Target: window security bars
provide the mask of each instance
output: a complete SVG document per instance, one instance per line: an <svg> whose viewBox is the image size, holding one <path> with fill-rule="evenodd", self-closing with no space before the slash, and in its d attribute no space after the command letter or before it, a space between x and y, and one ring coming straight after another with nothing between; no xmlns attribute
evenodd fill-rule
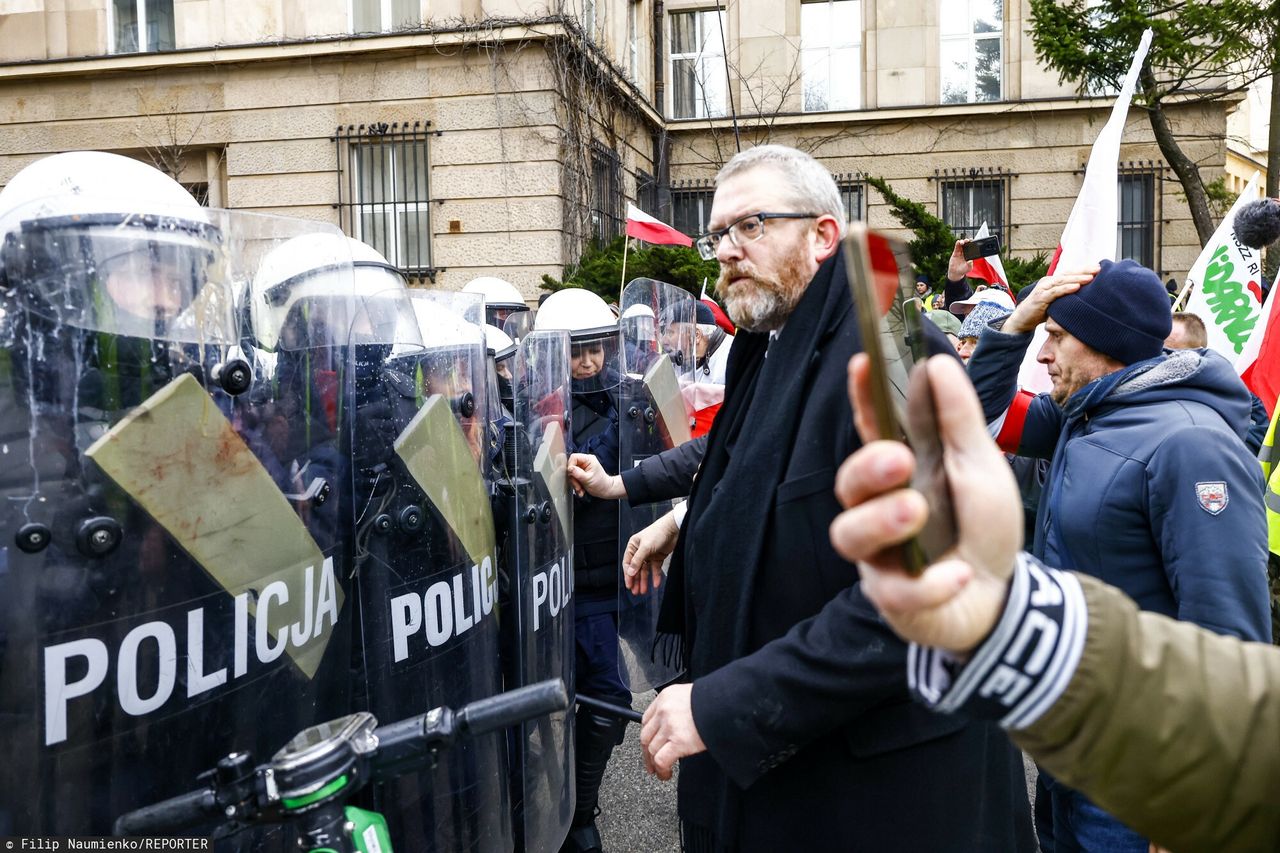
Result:
<svg viewBox="0 0 1280 853"><path fill-rule="evenodd" d="M431 248L429 122L400 123L340 126L332 138L337 148L338 204L341 226L345 233L374 247L411 280L432 280L439 270L433 266Z"/></svg>
<svg viewBox="0 0 1280 853"><path fill-rule="evenodd" d="M982 223L986 222L990 234L999 234L1003 250L1012 245L1012 227L1008 217L1010 184L1014 174L997 167L980 168L935 170L934 178L939 184L938 208L941 217L955 233L957 237L970 238L975 236Z"/></svg>

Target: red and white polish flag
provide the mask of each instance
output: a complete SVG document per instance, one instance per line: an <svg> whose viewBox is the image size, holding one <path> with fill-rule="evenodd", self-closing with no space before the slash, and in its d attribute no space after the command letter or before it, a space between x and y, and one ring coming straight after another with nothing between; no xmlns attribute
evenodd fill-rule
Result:
<svg viewBox="0 0 1280 853"><path fill-rule="evenodd" d="M633 204L628 203L625 231L625 235L656 244L690 246L694 243L690 237L641 210Z"/></svg>
<svg viewBox="0 0 1280 853"><path fill-rule="evenodd" d="M989 257L982 257L973 261L973 266L969 274L970 277L981 279L991 284L999 284L1008 287L1009 283L999 255L993 255ZM988 225L985 220L975 234L974 239L981 239L990 235Z"/></svg>

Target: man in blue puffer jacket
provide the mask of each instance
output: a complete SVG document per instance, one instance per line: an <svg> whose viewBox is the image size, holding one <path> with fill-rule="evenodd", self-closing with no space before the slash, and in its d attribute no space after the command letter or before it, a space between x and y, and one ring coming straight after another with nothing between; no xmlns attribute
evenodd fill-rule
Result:
<svg viewBox="0 0 1280 853"><path fill-rule="evenodd" d="M1247 640L1271 641L1266 578L1267 530L1259 468L1242 440L1249 420L1250 395L1227 361L1209 350L1165 351L1163 345L1172 325L1168 297L1157 274L1128 259L1042 279L1000 328L984 328L968 368L993 433L1006 452L1052 460L1036 522L1033 554L1049 563L1091 574L1125 591L1141 607ZM1078 794L1048 780L1041 793L1052 806L1051 820L1037 803L1037 823L1045 853L1068 850L1146 851L1147 843ZM1043 321L1049 336L1037 359L1047 366L1054 390L1035 396L1017 389L1017 374L1034 329Z"/></svg>

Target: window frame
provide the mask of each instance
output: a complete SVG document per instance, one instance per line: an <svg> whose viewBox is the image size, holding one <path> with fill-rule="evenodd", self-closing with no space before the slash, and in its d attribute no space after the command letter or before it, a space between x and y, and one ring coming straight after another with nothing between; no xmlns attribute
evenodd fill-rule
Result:
<svg viewBox="0 0 1280 853"><path fill-rule="evenodd" d="M439 269L434 266L433 226L431 187L431 154L429 122L340 126L332 140L337 143L340 225L344 233L375 248L410 280L433 280ZM362 152L367 149L376 153L381 148L383 152L378 173L372 176L370 186L391 190L389 196L379 200L364 200L365 179ZM375 233L365 234L365 217L382 219L383 240ZM417 254L411 258L409 236L411 230L417 233ZM398 225L402 217L406 225L406 237L402 246ZM413 175L405 160L412 160ZM416 171L420 162L422 172L419 179ZM421 192L424 197L412 198ZM391 175L384 176L388 167Z"/></svg>
<svg viewBox="0 0 1280 853"><path fill-rule="evenodd" d="M863 34L864 28L862 0L801 0L800 34L801 112L829 112L861 109L863 82L862 62ZM827 5L830 18L836 3L850 3L855 7L858 23L854 40L847 43L835 43L833 39L823 46L805 47L804 6ZM831 67L836 53L852 50L856 75L852 83L851 100L838 106L833 105L833 78ZM820 50L825 51L826 75L825 106L811 108L808 104L808 83L805 78L809 64L805 55Z"/></svg>
<svg viewBox="0 0 1280 853"><path fill-rule="evenodd" d="M658 215L658 185L655 177L642 169L637 169L634 174L635 180L635 203L638 208L651 215Z"/></svg>
<svg viewBox="0 0 1280 853"><path fill-rule="evenodd" d="M362 0L347 0L348 22L348 33L352 35L371 35L389 33L410 28L397 26L394 21L394 10L395 0L371 0L378 3L379 29L366 31L356 30L356 5ZM417 15L415 17L417 24L421 26L421 7L419 2Z"/></svg>
<svg viewBox="0 0 1280 853"><path fill-rule="evenodd" d="M672 208L671 222L673 227L685 234L694 237L704 233L708 223L714 194L714 181L698 179L681 181L673 184L670 191ZM693 201L701 212L696 222L689 222L684 214L683 205Z"/></svg>
<svg viewBox="0 0 1280 853"><path fill-rule="evenodd" d="M848 222L865 222L867 217L867 191L868 185L863 173L841 174L835 175L841 200ZM852 203L856 197L857 210L855 211Z"/></svg>
<svg viewBox="0 0 1280 853"><path fill-rule="evenodd" d="M175 26L172 34L173 44L169 47L158 47L153 50L146 47L147 11L148 6L165 0L134 0L136 20L134 27L137 44L133 50L121 51L116 41L116 3L112 0L106 2L107 44L107 55L125 55L139 53L158 53L177 49L176 28L176 5L173 0L168 0L170 12L170 20Z"/></svg>
<svg viewBox="0 0 1280 853"><path fill-rule="evenodd" d="M938 91L939 103L944 105L955 104L997 103L1005 100L1005 49L1004 38L1007 31L1005 19L1008 5L1002 0L998 31L988 33L975 33L974 28L974 16L971 4L974 0L939 0L939 21L942 16L941 8L945 4L964 4L968 23L966 32L962 34L946 34L939 23L939 87ZM999 49L999 91L996 98L988 100L977 98L977 45L978 41L995 41ZM948 44L967 44L966 55L969 63L968 74L968 89L964 101L947 100L947 67L943 58Z"/></svg>
<svg viewBox="0 0 1280 853"><path fill-rule="evenodd" d="M1006 253L1012 246L1011 199L1011 181L1015 175L1002 170L962 169L935 174L938 181L938 215L959 238L972 238L983 222L983 215L975 214L974 199L974 190L989 188L994 189L998 207L999 219L994 223L989 216L985 218L990 233L1001 237L1001 251ZM967 222L959 223L950 221L947 201L948 190L965 189L969 191Z"/></svg>
<svg viewBox="0 0 1280 853"><path fill-rule="evenodd" d="M1162 220L1163 170L1160 164L1153 161L1131 162L1120 165L1117 175L1117 240L1115 254L1117 260L1129 257L1162 275ZM1150 216L1145 219L1125 220L1125 195L1126 183L1132 183L1136 179L1145 184L1146 200ZM1142 258L1124 252L1125 237L1135 235L1143 241Z"/></svg>
<svg viewBox="0 0 1280 853"><path fill-rule="evenodd" d="M724 52L725 43L719 38L704 38L702 27L706 16L714 15L718 16L721 38L727 23L725 11L713 9L680 9L667 12L667 74L669 94L668 117L672 119L698 119L719 118L728 114L728 101L727 58ZM691 61L695 64L694 108L692 115L676 115L676 80L675 67L676 61ZM676 53L674 36L676 17L682 15L695 15L695 41L708 47L707 51L699 50L694 53ZM702 71L704 80L719 79L724 81L724 89L719 91L723 99L715 112L708 109L707 86L698 84L697 71ZM719 61L718 75L706 74L706 64Z"/></svg>
<svg viewBox="0 0 1280 853"><path fill-rule="evenodd" d="M624 192L622 185L622 160L618 153L593 139L590 150L591 176L589 203L591 238L601 246L606 245L614 238L623 234L625 226Z"/></svg>
<svg viewBox="0 0 1280 853"><path fill-rule="evenodd" d="M627 52L629 76L633 83L640 83L639 38L639 12L640 0L627 0L628 6L628 16L627 20L628 32Z"/></svg>

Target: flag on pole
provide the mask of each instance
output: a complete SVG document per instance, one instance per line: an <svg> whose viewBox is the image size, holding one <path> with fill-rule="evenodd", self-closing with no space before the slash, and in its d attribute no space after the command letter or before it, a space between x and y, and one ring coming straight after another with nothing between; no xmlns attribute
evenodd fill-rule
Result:
<svg viewBox="0 0 1280 853"><path fill-rule="evenodd" d="M1118 169L1119 151L1129 108L1137 85L1137 79L1148 52L1153 32L1148 28L1143 34L1108 120L1096 139L1087 164L1082 188L1073 207L1048 269L1050 275L1057 269L1072 270L1096 263L1103 259L1114 260L1117 241L1118 217ZM1037 393L1048 391L1052 387L1045 367L1035 360L1047 336L1042 325L1036 332L1020 370L1019 383L1024 389Z"/></svg>
<svg viewBox="0 0 1280 853"><path fill-rule="evenodd" d="M732 335L736 333L735 325L717 302L709 297L704 297L700 301L709 307L715 320L716 325L728 334Z"/></svg>
<svg viewBox="0 0 1280 853"><path fill-rule="evenodd" d="M1280 303L1275 299L1280 288L1273 285L1260 312L1260 318L1236 362L1236 367L1246 385L1255 394L1261 399L1269 415L1274 415L1277 398L1280 394L1280 316Z"/></svg>
<svg viewBox="0 0 1280 853"><path fill-rule="evenodd" d="M641 210L633 204L628 203L625 231L627 236L632 237L656 244L692 246L692 239L684 234Z"/></svg>
<svg viewBox="0 0 1280 853"><path fill-rule="evenodd" d="M1221 223L1187 275L1187 284L1190 294L1184 310L1198 315L1205 323L1209 346L1234 364L1238 363L1252 333L1262 316L1262 274L1261 251L1244 245L1236 239L1234 228L1235 217L1240 208L1258 198L1257 185L1261 172L1255 171L1248 185Z"/></svg>
<svg viewBox="0 0 1280 853"><path fill-rule="evenodd" d="M708 279L704 277L701 293L699 297L699 301L707 305L711 311L716 325L728 334L732 335L736 333L736 329L733 323L718 303L708 295L707 290Z"/></svg>
<svg viewBox="0 0 1280 853"><path fill-rule="evenodd" d="M982 257L975 260L968 276L986 281L990 284L998 284L1008 287L1009 282L1004 270L1002 262L998 255L993 255L989 257ZM981 239L989 236L988 223L984 221L975 234L974 239Z"/></svg>

